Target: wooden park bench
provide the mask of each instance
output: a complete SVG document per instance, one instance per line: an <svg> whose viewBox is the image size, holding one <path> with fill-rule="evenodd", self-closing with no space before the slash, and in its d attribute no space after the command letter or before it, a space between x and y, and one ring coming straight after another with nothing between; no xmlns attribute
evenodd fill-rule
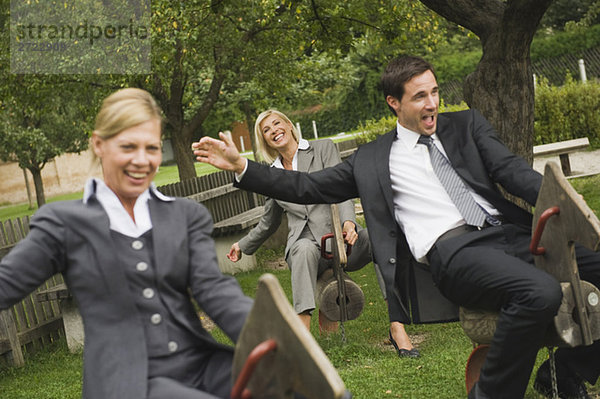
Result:
<svg viewBox="0 0 600 399"><path fill-rule="evenodd" d="M533 147L533 153L534 157L540 157L545 156L558 155L560 160L562 171L565 176L571 176L572 172L570 163L569 154L589 147L590 143L587 137L583 138L575 139L547 144L539 145Z"/></svg>
<svg viewBox="0 0 600 399"><path fill-rule="evenodd" d="M263 213L265 198L261 195L238 189L232 185L234 176L233 172L221 171L176 183L165 185L157 187L163 194L174 197L185 197L200 203L207 207L212 216L214 222L213 237L220 269L224 272L233 274L239 271L253 270L256 266L256 260L254 255L245 256L236 263L229 261L226 256L232 244L238 241L253 227L258 223ZM283 227L269 240L264 244L268 247L277 247L284 244L287 233L287 222L282 223Z"/></svg>
<svg viewBox="0 0 600 399"><path fill-rule="evenodd" d="M57 301L43 302L38 300L35 292L11 308L0 312L0 360L5 363L16 366L24 366L24 359L23 352L34 352L59 339L64 333L62 319ZM25 237L29 231L29 216L0 222L0 258L6 255L14 246L19 241ZM38 290L46 289L62 282L62 276L56 275L43 284Z"/></svg>
<svg viewBox="0 0 600 399"><path fill-rule="evenodd" d="M575 257L574 244L576 242L594 251L598 251L600 244L600 220L568 182L557 164L549 161L546 165L543 181L535 208L533 224L534 230L530 250L534 255L535 265L553 276L560 282L563 295L562 303L554 319L554 323L546 335L544 345L550 347L590 345L594 341L600 339L600 290L590 283L580 279ZM462 327L468 337L477 344L467 363L466 382L468 392L477 380L487 352L487 345L491 342L496 326L497 313L460 308L460 319Z"/></svg>
<svg viewBox="0 0 600 399"><path fill-rule="evenodd" d="M63 323L68 349L73 353L83 350L84 340L84 332L82 319L76 303L65 283L62 283L46 289L39 289L36 293L37 300L42 303L45 302L58 302Z"/></svg>
<svg viewBox="0 0 600 399"><path fill-rule="evenodd" d="M343 160L350 156L351 155L357 150L358 146L356 139L352 138L344 141L337 142L336 145L340 154L341 159Z"/></svg>

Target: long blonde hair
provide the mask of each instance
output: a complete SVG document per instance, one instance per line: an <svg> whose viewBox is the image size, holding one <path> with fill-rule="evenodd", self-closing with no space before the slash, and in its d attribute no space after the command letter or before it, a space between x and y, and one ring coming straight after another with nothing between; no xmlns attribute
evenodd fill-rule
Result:
<svg viewBox="0 0 600 399"><path fill-rule="evenodd" d="M261 130L260 125L264 119L273 114L278 116L291 126L292 135L296 142L299 142L299 134L295 126L287 116L281 112L275 109L269 109L258 115L254 127L255 140L257 147L257 153L266 163L271 164L279 155L278 151L268 146Z"/></svg>

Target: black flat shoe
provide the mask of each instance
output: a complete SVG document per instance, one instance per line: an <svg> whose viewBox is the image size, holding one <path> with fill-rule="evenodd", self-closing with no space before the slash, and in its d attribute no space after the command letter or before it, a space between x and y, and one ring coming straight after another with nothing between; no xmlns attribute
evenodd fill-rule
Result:
<svg viewBox="0 0 600 399"><path fill-rule="evenodd" d="M556 362L557 384L559 398L564 399L590 399L583 380L577 376L570 373L567 368ZM552 396L552 389L550 369L550 365L547 359L539 368L534 383L534 389L546 397L551 398Z"/></svg>
<svg viewBox="0 0 600 399"><path fill-rule="evenodd" d="M410 349L399 348L395 340L394 340L390 329L389 334L389 338L391 343L394 347L397 352L398 356L401 357L416 358L420 357L420 353L418 349L414 348L409 350Z"/></svg>

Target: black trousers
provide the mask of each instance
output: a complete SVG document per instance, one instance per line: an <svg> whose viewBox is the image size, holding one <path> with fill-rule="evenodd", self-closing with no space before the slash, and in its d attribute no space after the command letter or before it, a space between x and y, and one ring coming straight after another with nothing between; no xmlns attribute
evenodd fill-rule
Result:
<svg viewBox="0 0 600 399"><path fill-rule="evenodd" d="M534 363L544 335L560 305L562 294L558 281L547 273L536 268L528 247L531 235L530 230L510 224L468 233L437 243L428 255L433 277L440 290L448 299L461 306L499 311L497 328L480 375L479 387L489 398L523 398ZM594 384L600 373L600 340L589 347L561 349L557 351L557 358L588 381ZM580 278L600 287L600 254L581 247L576 247Z"/></svg>

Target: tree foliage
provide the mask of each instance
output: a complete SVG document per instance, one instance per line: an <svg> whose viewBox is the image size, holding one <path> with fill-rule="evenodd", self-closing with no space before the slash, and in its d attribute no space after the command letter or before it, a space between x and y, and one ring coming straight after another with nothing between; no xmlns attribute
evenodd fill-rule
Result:
<svg viewBox="0 0 600 399"><path fill-rule="evenodd" d="M578 22L585 19L587 26L600 23L600 16L598 13L598 8L600 5L600 1L596 0L554 0L543 17L540 23L541 27L554 30L560 30L564 29L568 22Z"/></svg>
<svg viewBox="0 0 600 399"><path fill-rule="evenodd" d="M302 104L299 93L306 94L329 90L324 83L328 81L327 75L333 75L330 69L322 76L308 71L307 65L318 63L323 54L349 61L346 57L359 40L366 40L372 48L372 54L377 54L373 61L381 72L381 59L400 48L411 50L420 38L430 45L437 36L435 19L418 20L419 13L429 12L417 3L397 0L354 0L342 3L323 0L300 1L294 0L229 1L213 0L201 0L182 2L153 1L153 72L151 76L138 79L135 83L150 90L162 105L167 117L167 133L171 138L181 179L195 176L190 149L191 142L205 134L203 126L218 104L222 112L232 112L232 116L250 119L263 105L290 102L291 107ZM333 79L345 85L346 77L338 74Z"/></svg>
<svg viewBox="0 0 600 399"><path fill-rule="evenodd" d="M0 160L17 162L21 168L28 169L33 177L38 207L43 205L45 201L41 172L46 164L57 156L67 152L78 153L87 148L90 116L90 99L78 84L57 84L51 79L25 75L6 75L2 90L2 100L0 104Z"/></svg>
<svg viewBox="0 0 600 399"><path fill-rule="evenodd" d="M368 2L356 0L347 3L345 14L339 16L353 21L354 25L342 25L342 30L347 29L353 34L347 38L348 42L334 49L313 47L309 55L305 54L295 64L299 71L285 81L285 85L278 90L261 90L274 85L263 80L253 82L254 90L243 96L252 99L251 103L256 113L269 107L275 107L285 112L302 126L305 135L312 137L312 120L316 121L319 134L331 134L355 128L362 121L390 113L380 93L379 82L382 70L390 59L402 53L428 55L444 38L444 30L441 26L442 19L433 12L417 2L381 0ZM334 16L327 16L329 30L339 29ZM281 80L278 73L274 78Z"/></svg>
<svg viewBox="0 0 600 399"><path fill-rule="evenodd" d="M162 105L167 117L167 133L171 138L181 180L195 175L190 147L191 142L203 135L202 126L224 90L242 89L254 79L266 78L275 75L284 76L293 69L296 58L312 44L304 39L311 30L303 21L306 10L293 2L283 2L267 0L258 2L236 1L194 1L182 2L156 1L153 13L153 74L138 83L150 90ZM237 100L243 103L244 97Z"/></svg>
<svg viewBox="0 0 600 399"><path fill-rule="evenodd" d="M120 74L147 73L150 68L150 0L117 1L109 0L79 0L75 1L10 1L10 16L11 68L13 73L62 74L100 74L115 73Z"/></svg>
<svg viewBox="0 0 600 399"><path fill-rule="evenodd" d="M69 80L56 76L19 75L10 72L10 44L8 35L4 35L0 41L0 78L2 82L0 86L0 159L4 161L13 161L18 163L20 167L28 169L33 175L38 207L45 202L41 172L46 163L64 152L79 152L87 147L87 122L92 102L78 84L60 84ZM3 0L0 4L0 24L5 32L9 32L9 1Z"/></svg>

